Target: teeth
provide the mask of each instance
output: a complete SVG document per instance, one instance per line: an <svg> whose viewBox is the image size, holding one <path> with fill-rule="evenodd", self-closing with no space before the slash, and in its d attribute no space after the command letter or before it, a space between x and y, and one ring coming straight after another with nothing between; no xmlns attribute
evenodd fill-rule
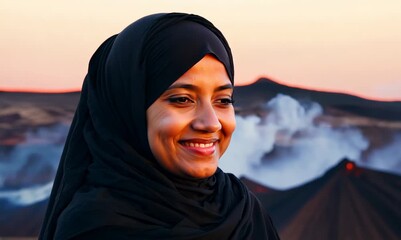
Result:
<svg viewBox="0 0 401 240"><path fill-rule="evenodd" d="M188 142L183 143L187 146L191 147L202 148L207 148L213 146L213 143L198 143Z"/></svg>

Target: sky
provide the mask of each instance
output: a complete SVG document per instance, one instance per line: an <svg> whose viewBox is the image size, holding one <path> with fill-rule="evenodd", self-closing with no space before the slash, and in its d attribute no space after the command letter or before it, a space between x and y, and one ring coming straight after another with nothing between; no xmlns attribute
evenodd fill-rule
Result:
<svg viewBox="0 0 401 240"><path fill-rule="evenodd" d="M378 100L401 100L401 0L395 0L246 0L140 0L75 0L61 1L39 0L0 0L0 90L39 91L62 91L79 90L86 73L89 59L100 44L108 37L119 32L135 20L146 15L159 12L186 12L198 14L210 20L223 32L231 46L235 60L237 85L249 84L263 76L288 85L327 91L343 92Z"/></svg>

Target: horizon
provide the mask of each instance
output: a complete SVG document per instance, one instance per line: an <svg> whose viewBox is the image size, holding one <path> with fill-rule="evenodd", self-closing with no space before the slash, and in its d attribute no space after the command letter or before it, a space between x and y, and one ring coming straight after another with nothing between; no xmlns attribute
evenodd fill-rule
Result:
<svg viewBox="0 0 401 240"><path fill-rule="evenodd" d="M270 78L262 76L253 82L240 85L235 85L235 87L249 86L256 83L260 81L270 81L280 85L286 86L292 88L297 88L309 91L314 91L326 93L341 94L353 96L366 100L372 101L383 102L401 102L401 98L399 99L378 99L370 98L369 96L365 96L351 93L344 91L345 92L337 91L330 91L318 89L311 88L307 88L302 86L291 85L282 83L278 81L270 79ZM0 88L0 93L4 92L7 93L16 93L39 94L59 94L80 93L82 88L70 89L54 89L50 90L46 89L20 89L4 88Z"/></svg>

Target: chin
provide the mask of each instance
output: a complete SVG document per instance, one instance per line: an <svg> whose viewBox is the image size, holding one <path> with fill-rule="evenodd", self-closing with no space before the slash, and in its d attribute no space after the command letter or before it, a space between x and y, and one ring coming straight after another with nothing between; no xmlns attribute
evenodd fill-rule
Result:
<svg viewBox="0 0 401 240"><path fill-rule="evenodd" d="M209 167L201 169L202 168L197 169L193 171L187 172L187 174L186 175L192 178L198 179L202 179L210 177L213 175L214 175L217 170L217 166L213 166L215 167Z"/></svg>

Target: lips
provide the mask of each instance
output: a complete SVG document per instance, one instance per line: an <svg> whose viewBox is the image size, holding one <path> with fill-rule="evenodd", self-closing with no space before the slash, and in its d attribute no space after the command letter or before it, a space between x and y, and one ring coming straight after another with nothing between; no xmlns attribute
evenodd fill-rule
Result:
<svg viewBox="0 0 401 240"><path fill-rule="evenodd" d="M193 153L199 155L205 156L212 155L215 151L216 147L217 139L212 139L208 140L202 139L192 139L190 140L186 140L180 141L180 143L184 148Z"/></svg>
<svg viewBox="0 0 401 240"><path fill-rule="evenodd" d="M206 148L210 147L214 145L214 143L208 143L204 144L206 143L189 142L185 142L181 144L185 145L183 146L191 147L202 148Z"/></svg>

